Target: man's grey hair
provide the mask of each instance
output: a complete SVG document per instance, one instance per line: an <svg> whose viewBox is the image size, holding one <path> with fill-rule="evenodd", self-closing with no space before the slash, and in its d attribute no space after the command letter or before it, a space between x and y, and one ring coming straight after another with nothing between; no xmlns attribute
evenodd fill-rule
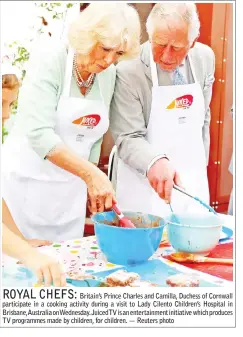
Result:
<svg viewBox="0 0 243 337"><path fill-rule="evenodd" d="M199 36L200 27L200 23L196 6L194 3L158 3L154 6L147 19L146 28L150 39L154 32L155 28L159 28L159 23L170 18L182 18L189 26L189 33L188 39L191 46L192 42Z"/></svg>

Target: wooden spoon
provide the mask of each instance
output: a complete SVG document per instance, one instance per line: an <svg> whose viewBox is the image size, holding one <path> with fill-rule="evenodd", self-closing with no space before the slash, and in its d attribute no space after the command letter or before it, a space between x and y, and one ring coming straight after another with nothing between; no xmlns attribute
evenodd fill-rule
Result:
<svg viewBox="0 0 243 337"><path fill-rule="evenodd" d="M169 255L174 261L179 262L184 262L203 263L215 263L222 264L233 265L233 259L217 258L210 258L198 255L187 253L180 252L176 252Z"/></svg>

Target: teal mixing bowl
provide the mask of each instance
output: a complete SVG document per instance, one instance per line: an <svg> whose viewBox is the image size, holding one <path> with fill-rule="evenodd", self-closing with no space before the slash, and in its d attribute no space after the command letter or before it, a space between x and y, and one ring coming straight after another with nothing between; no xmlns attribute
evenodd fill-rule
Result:
<svg viewBox="0 0 243 337"><path fill-rule="evenodd" d="M190 214L192 213L169 215L171 216L165 217L164 222L167 226L168 239L170 243L175 250L179 252L191 253L205 256L209 254L215 247L219 242L221 230L224 223L224 220L220 217L209 212L206 212L202 214ZM178 223L176 219L179 219Z"/></svg>
<svg viewBox="0 0 243 337"><path fill-rule="evenodd" d="M126 216L135 224L136 228L125 228L114 226L114 224L118 224L117 218L114 211L106 212L98 213L91 218L94 223L95 233L98 245L103 254L104 254L109 262L120 265L131 265L140 264L148 260L155 252L158 248L162 237L163 230L165 225L163 219L153 215L134 212L124 212L125 217Z"/></svg>

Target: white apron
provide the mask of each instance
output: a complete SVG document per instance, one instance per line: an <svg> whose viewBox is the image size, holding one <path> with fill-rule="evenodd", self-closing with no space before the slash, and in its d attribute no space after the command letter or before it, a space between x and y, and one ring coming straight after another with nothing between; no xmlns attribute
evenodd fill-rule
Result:
<svg viewBox="0 0 243 337"><path fill-rule="evenodd" d="M152 90L152 97L151 112L146 137L147 141L162 154L166 154L175 168L179 172L183 185L187 191L200 198L207 203L209 202L209 195L205 151L203 142L202 131L204 123L205 113L203 93L199 84L196 79L194 70L189 56L188 56L195 83L184 85L158 86L158 80L157 69L151 54L151 69L153 85ZM123 161L119 160L117 174L117 199L120 206L123 210L128 210L149 213L164 217L170 213L170 208L157 194L150 185L148 179L140 174L135 170L126 165ZM190 211L201 212L205 211L202 206L195 201L183 195L177 191L173 190L171 205L175 213Z"/></svg>
<svg viewBox="0 0 243 337"><path fill-rule="evenodd" d="M53 164L48 160L41 159L29 145L26 136L22 139L14 138L10 135L3 147L3 168L2 172L3 196L18 227L26 238L48 239L58 241L71 239L83 236L86 212L87 188L83 180ZM93 144L104 135L108 128L109 124L108 112L103 100L92 100L70 97L70 91L74 53L70 48L67 59L64 89L57 107L55 132L68 147L82 157L88 160Z"/></svg>

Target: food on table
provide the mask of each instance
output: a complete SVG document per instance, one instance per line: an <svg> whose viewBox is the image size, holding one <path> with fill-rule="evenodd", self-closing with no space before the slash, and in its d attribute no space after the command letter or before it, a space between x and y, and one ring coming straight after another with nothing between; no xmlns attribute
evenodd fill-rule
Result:
<svg viewBox="0 0 243 337"><path fill-rule="evenodd" d="M102 220L104 221L102 223L107 225L114 226L118 226L119 228L119 222L117 221L118 222L114 222L116 221L112 222L106 220Z"/></svg>
<svg viewBox="0 0 243 337"><path fill-rule="evenodd" d="M161 218L157 217L156 218L155 220L151 220L148 216L138 214L134 216L127 216L127 217L136 227L137 228L152 228L159 227L161 224ZM102 220L102 223L108 225L113 226L120 227L119 219L118 218L114 218L112 221L106 220Z"/></svg>
<svg viewBox="0 0 243 337"><path fill-rule="evenodd" d="M140 280L137 280L133 281L130 285L130 287L158 287L158 285L150 282L148 281Z"/></svg>
<svg viewBox="0 0 243 337"><path fill-rule="evenodd" d="M199 278L195 275L180 274L176 274L176 275L169 276L166 280L167 285L171 286L172 287L199 287L200 282Z"/></svg>
<svg viewBox="0 0 243 337"><path fill-rule="evenodd" d="M108 286L117 287L121 287L130 286L130 284L134 281L139 279L140 277L137 273L129 272L128 272L124 270L119 270L115 272L106 277L105 281Z"/></svg>
<svg viewBox="0 0 243 337"><path fill-rule="evenodd" d="M132 272L128 272L125 270L119 270L117 271L112 273L108 276L100 283L99 287L156 287L159 285L149 282L150 281L141 280L139 275L136 273ZM74 271L66 273L66 277L71 279L74 280L80 280L97 279L97 277L92 275L83 273L81 272L72 272Z"/></svg>
<svg viewBox="0 0 243 337"><path fill-rule="evenodd" d="M83 273L82 272L78 272L72 271L73 272L68 272L66 273L66 277L71 279L74 280L79 280L92 279L96 279L96 277L92 275Z"/></svg>
<svg viewBox="0 0 243 337"><path fill-rule="evenodd" d="M119 270L115 272L106 277L105 281L102 286L115 287L155 287L159 285L157 285L148 281L142 280L141 280L139 275L136 273L132 272L128 272L125 270Z"/></svg>

